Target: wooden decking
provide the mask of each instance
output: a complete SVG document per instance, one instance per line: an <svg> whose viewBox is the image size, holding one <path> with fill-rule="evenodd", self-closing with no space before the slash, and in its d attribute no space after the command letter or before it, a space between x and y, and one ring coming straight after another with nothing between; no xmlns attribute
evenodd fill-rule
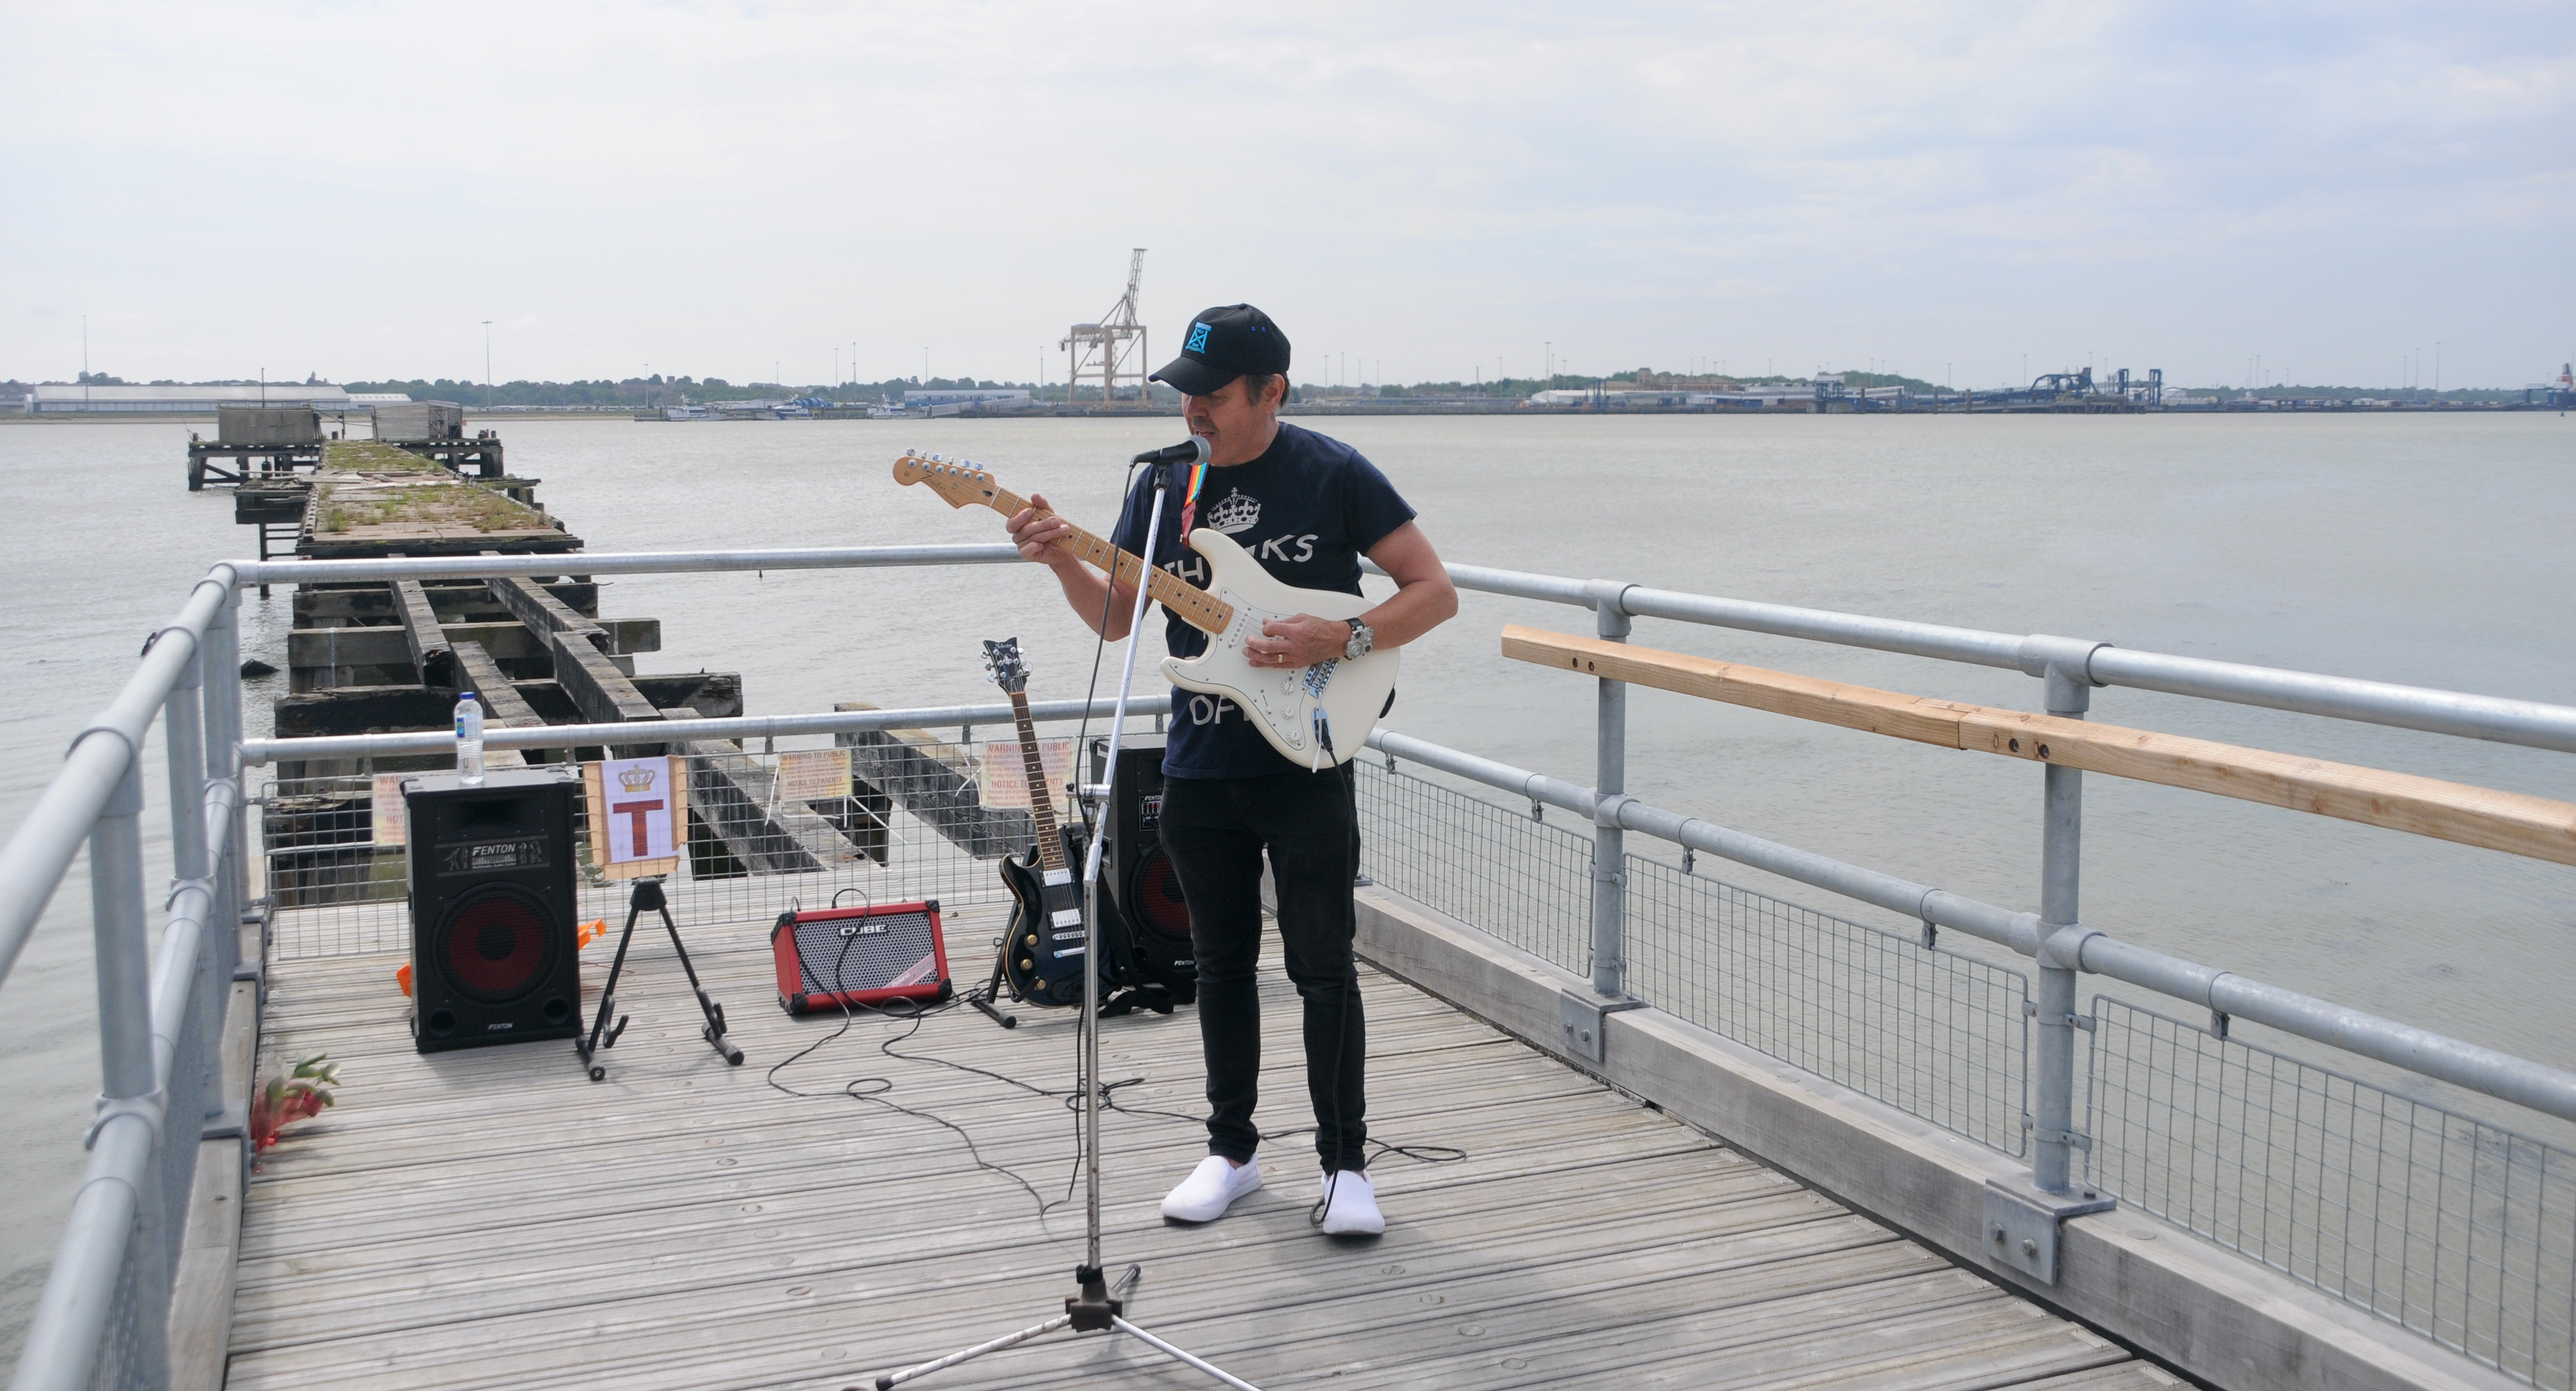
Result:
<svg viewBox="0 0 2576 1391"><path fill-rule="evenodd" d="M730 1070L697 1037L695 1007L666 948L639 936L640 976L623 993L634 1020L600 1085L585 1081L568 1042L420 1057L410 1049L389 953L274 963L262 1055L327 1053L341 1064L341 1104L269 1153L248 1192L230 1368L232 1388L835 1388L1039 1321L1059 1309L1083 1250L1079 1194L1046 1214L1010 1179L976 1168L958 1131L842 1094L845 1085L944 1119L1053 1200L1067 1196L1075 1142L1064 1104L929 1059L993 1069L1050 1089L1068 1086L1074 1031L1065 1015L1025 1009L1011 1032L960 1006L881 1052L908 1027L867 1018L779 1074L791 1097L764 1081L769 1068L841 1026L776 1010L763 924L689 924L692 951L751 1061ZM1215 1225L1167 1227L1156 1203L1203 1151L1195 1123L1119 1113L1104 1126L1106 1252L1112 1274L1141 1262L1130 1318L1270 1391L1286 1387L2138 1387L2176 1384L2157 1369L1401 983L1370 973L1371 1133L1388 1143L1460 1147L1465 1160L1431 1165L1388 1154L1372 1165L1391 1228L1373 1243L1325 1239L1307 1222L1317 1183L1308 1136L1265 1146L1269 1185ZM1064 1334L920 1381L924 1389L1093 1383L1178 1388L1213 1384L1130 1339ZM1125 1106L1194 1112L1202 1080L1194 1015L1106 1020L1103 1068ZM1267 986L1267 1128L1307 1126L1293 992L1273 972ZM951 925L961 975L996 929L987 909ZM587 950L593 991L612 941Z"/></svg>

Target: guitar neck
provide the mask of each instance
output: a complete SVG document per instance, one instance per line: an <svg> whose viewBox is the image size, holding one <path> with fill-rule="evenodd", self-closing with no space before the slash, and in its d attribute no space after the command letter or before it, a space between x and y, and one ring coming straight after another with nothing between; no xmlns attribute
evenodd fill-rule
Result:
<svg viewBox="0 0 2576 1391"><path fill-rule="evenodd" d="M1212 635L1223 635L1233 620L1233 607L1165 570L1149 568L1136 556L1079 527L1074 525L1065 543L1078 558L1108 574L1114 585L1136 586L1139 574L1145 575L1146 592L1192 626ZM1006 490L995 489L991 496L980 500L1007 517L1031 505L1027 499Z"/></svg>
<svg viewBox="0 0 2576 1391"><path fill-rule="evenodd" d="M1046 774L1026 696L1023 691L1012 691L1009 695L1014 714L1023 760L1025 782L1029 792L1032 816L1041 866L1048 871L1066 870L1067 866L1051 803Z"/></svg>

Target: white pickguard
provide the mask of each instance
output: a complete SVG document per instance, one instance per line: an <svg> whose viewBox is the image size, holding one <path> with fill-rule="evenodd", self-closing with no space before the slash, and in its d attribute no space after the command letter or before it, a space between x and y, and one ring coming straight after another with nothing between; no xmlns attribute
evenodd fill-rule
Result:
<svg viewBox="0 0 2576 1391"><path fill-rule="evenodd" d="M1396 679L1399 653L1390 647L1354 661L1340 659L1300 669L1254 668L1245 654L1245 641L1261 635L1264 621L1302 613L1331 620L1357 617L1375 605L1364 596L1290 587L1271 576L1252 555L1222 533L1203 526L1191 532L1187 544L1207 560L1212 575L1206 591L1233 607L1233 620L1224 634L1210 636L1207 650L1195 659L1164 658L1163 671L1176 686L1232 699L1282 757L1310 769L1335 766L1356 757L1386 704ZM1329 752L1317 728L1318 713L1329 728Z"/></svg>

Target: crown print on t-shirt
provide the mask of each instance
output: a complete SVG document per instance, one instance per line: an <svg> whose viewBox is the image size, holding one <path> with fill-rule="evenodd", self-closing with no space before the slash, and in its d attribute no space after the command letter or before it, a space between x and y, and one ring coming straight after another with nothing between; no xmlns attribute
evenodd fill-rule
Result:
<svg viewBox="0 0 2576 1391"><path fill-rule="evenodd" d="M1232 491L1207 512L1205 524L1218 532L1230 535L1246 531L1258 523L1261 509L1257 500L1241 492L1239 488Z"/></svg>

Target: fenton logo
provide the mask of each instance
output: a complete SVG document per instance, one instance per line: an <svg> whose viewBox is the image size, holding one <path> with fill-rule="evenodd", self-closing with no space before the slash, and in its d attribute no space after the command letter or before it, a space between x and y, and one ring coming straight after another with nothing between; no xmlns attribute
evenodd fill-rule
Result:
<svg viewBox="0 0 2576 1391"><path fill-rule="evenodd" d="M1203 322L1194 322L1184 348L1184 352L1203 352L1206 348L1211 330L1210 326Z"/></svg>
<svg viewBox="0 0 2576 1391"><path fill-rule="evenodd" d="M620 774L617 781L630 792L640 793L650 790L657 780L655 773L649 768L641 767L633 767Z"/></svg>

